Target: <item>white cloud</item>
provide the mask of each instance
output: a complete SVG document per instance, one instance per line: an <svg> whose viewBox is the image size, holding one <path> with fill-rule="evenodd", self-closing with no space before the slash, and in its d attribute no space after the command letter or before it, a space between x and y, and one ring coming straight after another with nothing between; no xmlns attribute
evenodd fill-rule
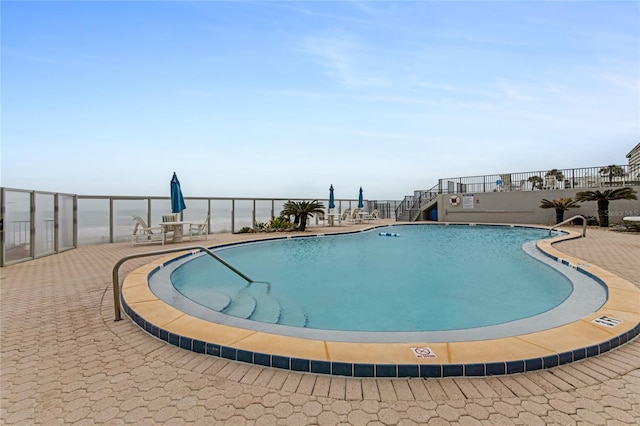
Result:
<svg viewBox="0 0 640 426"><path fill-rule="evenodd" d="M331 37L307 37L303 44L303 50L317 59L320 64L325 68L327 74L341 83L350 87L360 87L373 86L382 87L390 85L384 78L375 75L373 71L363 69L363 59L366 49L360 42L356 41L350 36L342 34Z"/></svg>

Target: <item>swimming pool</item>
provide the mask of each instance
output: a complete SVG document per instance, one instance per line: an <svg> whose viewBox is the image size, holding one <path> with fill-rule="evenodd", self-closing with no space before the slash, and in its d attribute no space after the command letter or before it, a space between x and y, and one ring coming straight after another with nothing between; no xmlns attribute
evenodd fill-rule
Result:
<svg viewBox="0 0 640 426"><path fill-rule="evenodd" d="M375 332L443 331L491 326L538 315L557 307L569 297L574 287L567 276L537 259L522 248L522 244L547 237L547 232L541 229L479 226L423 226L407 225L381 228L352 234L307 238L280 239L220 248L214 251L223 259L257 282L249 283L214 259L205 255L177 264L171 275L171 282L179 293L192 301L225 314L254 321L314 329ZM604 288L596 284L598 306L591 304L592 312L605 302Z"/></svg>
<svg viewBox="0 0 640 426"><path fill-rule="evenodd" d="M533 316L503 323L466 329L415 331L349 331L290 326L251 320L224 314L185 297L173 287L169 278L180 264L199 257L195 252L151 262L127 276L122 287L121 300L124 310L131 319L149 333L169 343L191 351L254 364L296 371L360 377L433 377L507 374L548 368L603 353L634 338L640 331L640 310L637 305L638 289L632 284L583 261L562 254L552 247L552 242L578 237L577 233L569 231L566 235L524 244L524 249L540 261L561 269L574 289L560 305ZM605 305L600 300L585 310L594 295L586 287L605 294ZM294 240L307 240L308 234L284 238ZM457 229L457 225L425 225ZM364 233L356 230L351 237ZM261 283L266 288L273 283ZM331 237L319 234L320 239ZM517 229L529 227L510 226Z"/></svg>

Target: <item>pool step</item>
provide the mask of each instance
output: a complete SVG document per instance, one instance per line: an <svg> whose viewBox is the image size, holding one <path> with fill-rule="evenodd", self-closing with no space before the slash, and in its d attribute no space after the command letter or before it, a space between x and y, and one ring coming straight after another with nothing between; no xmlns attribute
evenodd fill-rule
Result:
<svg viewBox="0 0 640 426"><path fill-rule="evenodd" d="M256 308L256 300L250 295L240 290L231 300L231 302L222 312L228 315L246 319L252 315Z"/></svg>
<svg viewBox="0 0 640 426"><path fill-rule="evenodd" d="M298 303L289 298L280 298L279 301L281 308L281 314L279 319L278 324L299 327L306 327L307 321L308 319L305 313L302 309L298 304Z"/></svg>
<svg viewBox="0 0 640 426"><path fill-rule="evenodd" d="M256 321L275 324L278 323L281 313L281 307L279 302L268 293L268 287L262 283L252 283L242 291L250 295L256 300L256 307L249 319Z"/></svg>
<svg viewBox="0 0 640 426"><path fill-rule="evenodd" d="M260 322L285 325L299 327L305 327L307 323L307 316L300 306L292 299L287 297L278 299L269 294L269 287L264 283L251 283L232 296L227 306L221 311L226 314L242 318Z"/></svg>
<svg viewBox="0 0 640 426"><path fill-rule="evenodd" d="M207 289L202 289L198 290L192 290L189 294L189 298L194 301L198 303L202 303L202 301L206 301L204 305L211 309L216 311L221 312L228 307L231 302L231 297L224 293Z"/></svg>

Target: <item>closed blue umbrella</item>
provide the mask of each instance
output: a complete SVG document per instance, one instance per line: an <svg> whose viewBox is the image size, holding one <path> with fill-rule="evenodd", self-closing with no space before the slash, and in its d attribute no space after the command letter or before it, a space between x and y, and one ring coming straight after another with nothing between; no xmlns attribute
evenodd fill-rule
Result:
<svg viewBox="0 0 640 426"><path fill-rule="evenodd" d="M364 208L363 197L363 191L361 186L359 190L358 204L358 208L360 209Z"/></svg>
<svg viewBox="0 0 640 426"><path fill-rule="evenodd" d="M171 182L170 186L171 192L171 209L172 213L181 213L186 207L182 193L179 181L175 172L174 173Z"/></svg>
<svg viewBox="0 0 640 426"><path fill-rule="evenodd" d="M331 184L329 191L330 192L329 199L329 203L328 208L331 209L335 208L334 189L332 185Z"/></svg>

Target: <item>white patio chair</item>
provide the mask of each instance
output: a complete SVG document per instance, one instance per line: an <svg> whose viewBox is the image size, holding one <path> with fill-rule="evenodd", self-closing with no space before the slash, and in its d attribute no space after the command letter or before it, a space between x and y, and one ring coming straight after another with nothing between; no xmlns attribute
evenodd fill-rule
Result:
<svg viewBox="0 0 640 426"><path fill-rule="evenodd" d="M353 212L351 216L351 222L355 223L354 224L358 223L362 223L363 221L362 217L360 213L361 209L357 208L353 210Z"/></svg>
<svg viewBox="0 0 640 426"><path fill-rule="evenodd" d="M555 176L553 175L549 175L545 176L545 184L544 189L557 189L558 183Z"/></svg>
<svg viewBox="0 0 640 426"><path fill-rule="evenodd" d="M207 240L208 236L208 226L210 215L208 215L205 220L201 223L189 223L189 236L191 242L194 239L200 239Z"/></svg>
<svg viewBox="0 0 640 426"><path fill-rule="evenodd" d="M159 242L164 245L168 234L161 226L153 227L148 226L140 216L133 216L134 226L131 237L132 241L132 245L150 243L157 243Z"/></svg>
<svg viewBox="0 0 640 426"><path fill-rule="evenodd" d="M162 221L163 223L174 222L179 222L180 220L180 214L171 214L169 215L163 215L162 217ZM169 231L177 232L181 232L182 230L182 226L180 225L172 225L174 226L165 225L165 228Z"/></svg>
<svg viewBox="0 0 640 426"><path fill-rule="evenodd" d="M338 217L338 222L341 223L344 221L348 221L350 217L351 211L351 210L352 209L348 208L344 210L339 218Z"/></svg>
<svg viewBox="0 0 640 426"><path fill-rule="evenodd" d="M511 174L500 174L500 179L502 182L502 184L499 190L502 191L511 191L512 189Z"/></svg>

